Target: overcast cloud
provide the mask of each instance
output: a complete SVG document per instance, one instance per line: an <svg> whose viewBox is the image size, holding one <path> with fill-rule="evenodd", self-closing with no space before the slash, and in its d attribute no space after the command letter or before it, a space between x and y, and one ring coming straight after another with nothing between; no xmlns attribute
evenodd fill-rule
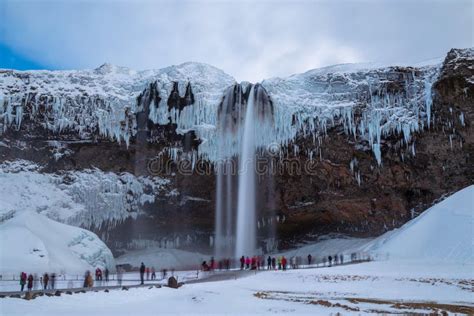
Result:
<svg viewBox="0 0 474 316"><path fill-rule="evenodd" d="M473 1L265 1L261 2L213 1L19 1L0 0L0 42L34 61L50 69L71 69L94 68L105 62L141 69L159 68L188 61L204 62L222 69L239 80L257 81L274 76L284 76L335 63L376 61L384 63L415 62L442 56L452 47L473 47Z"/></svg>

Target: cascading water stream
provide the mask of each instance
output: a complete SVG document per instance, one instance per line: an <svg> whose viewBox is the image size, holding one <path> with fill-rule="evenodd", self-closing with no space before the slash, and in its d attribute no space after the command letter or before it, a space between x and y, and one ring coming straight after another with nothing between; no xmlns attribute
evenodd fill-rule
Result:
<svg viewBox="0 0 474 316"><path fill-rule="evenodd" d="M272 135L273 113L272 104L265 90L259 84L251 86L243 84L237 84L228 89L220 105L218 113L218 159L215 164L216 170L216 179L215 254L217 258L228 258L234 256L249 256L257 253L257 209L262 209L264 203L263 196L265 191L269 189L268 184L271 177L266 176L266 182L257 187L257 175L256 171L257 149L268 143L263 135ZM260 237L264 237L269 233L273 236L270 228L261 226ZM259 134L257 134L257 125Z"/></svg>
<svg viewBox="0 0 474 316"><path fill-rule="evenodd" d="M243 255L254 255L256 248L256 202L255 198L256 192L256 176L255 172L256 157L255 124L254 85L250 91L246 112L243 133L241 154L239 162L239 181L238 188L236 242L236 249L235 256L239 257Z"/></svg>

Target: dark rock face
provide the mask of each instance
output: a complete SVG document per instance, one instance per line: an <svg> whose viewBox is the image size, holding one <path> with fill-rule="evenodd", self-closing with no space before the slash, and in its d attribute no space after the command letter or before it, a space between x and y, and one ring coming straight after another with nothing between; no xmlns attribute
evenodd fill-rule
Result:
<svg viewBox="0 0 474 316"><path fill-rule="evenodd" d="M177 289L179 286L178 282L175 277L174 278L173 276L168 279L168 287L172 288Z"/></svg>
<svg viewBox="0 0 474 316"><path fill-rule="evenodd" d="M258 193L260 218L278 215L277 234L280 249L290 247L299 241L323 234L338 233L353 236L375 236L403 224L427 208L438 199L474 183L474 131L472 125L474 115L473 54L462 50L451 50L446 57L438 79L433 86L433 106L431 124L413 136L416 154L401 144L400 137L385 137L381 145L382 166L378 165L367 142L348 136L341 124L327 129L327 135L321 138L321 158L310 160L304 149L314 146L313 135L300 135L284 149L291 153L297 145L299 154L291 158L301 166L309 166L311 172L292 172L291 166L280 160L275 161L282 171L266 182ZM155 111L161 100L167 100L168 110L184 111L187 107L196 103L192 85L188 83L183 96L176 82L168 95L160 95L157 81L149 84L137 98L137 110L133 113L126 113L121 124L123 129L132 129L133 124L130 116L135 115L136 133L131 136L129 145L110 140L95 129L80 131L88 135L86 142L77 136L78 132L70 129L56 134L45 127L52 120L47 103L47 96L33 94L21 101L26 105L21 128L5 130L0 139L9 147L0 146L0 161L22 159L34 161L43 167L42 172L61 172L94 168L117 173L127 172L137 176L157 176L169 180L165 193L155 196L155 202L145 203L139 217L129 218L114 226L103 225L93 229L117 255L131 247L132 241L141 240L151 241L191 239L190 243L180 243L180 248L208 251L210 237L214 232L216 179L212 163L203 160L184 174L178 162L172 160L166 148L175 147L190 153L197 149L202 140L191 130L181 134L171 119L165 124L157 124L150 120L150 111ZM397 68L376 94L385 92L403 93L403 79L417 70L412 68ZM236 109L223 107L222 102L217 116L229 116L230 127L239 124ZM69 152L58 159L53 158L49 141L58 141L64 144ZM273 114L273 102L267 93L260 93L263 115ZM235 99L248 97L249 88L235 85L230 96ZM68 101L70 107L77 107L76 102L96 104L102 101L89 96L87 100ZM354 92L359 101L371 97L361 92ZM354 114L356 122L361 114L356 110ZM257 84L254 89L264 89ZM330 78L335 81L344 79Z"/></svg>
<svg viewBox="0 0 474 316"><path fill-rule="evenodd" d="M281 247L291 246L292 242L304 238L306 233L322 234L335 232L355 236L375 236L393 228L398 227L427 208L438 199L474 183L473 163L474 149L474 131L472 127L474 94L474 83L468 80L474 74L472 57L462 57L460 51L452 50L447 56L442 68L440 76L434 87L433 125L422 132L415 135L416 147L416 156L405 155L402 160L400 147L397 139L387 139L382 148L383 166L379 168L369 152L356 149L346 135L338 128L332 129L324 141L322 160L314 163L315 176L304 174L293 176L286 173L276 179L276 194L277 208L285 215L286 221L278 226L278 235L282 240ZM357 169L361 176L361 186L357 184L350 169L350 161L357 157ZM303 148L308 141L304 137L295 143Z"/></svg>

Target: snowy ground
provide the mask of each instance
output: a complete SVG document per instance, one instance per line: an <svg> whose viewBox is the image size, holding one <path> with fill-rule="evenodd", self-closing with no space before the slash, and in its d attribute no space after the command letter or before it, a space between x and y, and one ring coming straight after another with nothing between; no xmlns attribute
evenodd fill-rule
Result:
<svg viewBox="0 0 474 316"><path fill-rule="evenodd" d="M263 272L241 279L185 285L177 290L166 288L154 289L142 288L132 289L128 291L114 290L108 293L94 292L56 297L39 297L31 301L9 298L0 300L0 313L6 315L129 315L137 313L141 315L172 314L283 314L326 314L339 312L345 315L375 312L415 312L426 313L434 311L440 311L473 313L472 290L474 283L472 277L473 265L427 266L388 262L372 262L348 266L314 269Z"/></svg>

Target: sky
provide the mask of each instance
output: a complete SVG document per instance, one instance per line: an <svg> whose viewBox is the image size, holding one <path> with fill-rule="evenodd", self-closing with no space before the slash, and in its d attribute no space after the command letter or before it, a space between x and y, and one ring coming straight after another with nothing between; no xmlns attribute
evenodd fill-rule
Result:
<svg viewBox="0 0 474 316"><path fill-rule="evenodd" d="M88 69L95 68L106 62L139 70L165 67L189 61L203 62L220 68L240 81L256 82L266 78L289 75L332 64L359 62L400 63L413 63L444 56L450 48L473 47L473 0L430 1L392 0L272 1L220 1L200 0L188 1L88 0L50 1L32 0L0 0L0 68L27 69Z"/></svg>

